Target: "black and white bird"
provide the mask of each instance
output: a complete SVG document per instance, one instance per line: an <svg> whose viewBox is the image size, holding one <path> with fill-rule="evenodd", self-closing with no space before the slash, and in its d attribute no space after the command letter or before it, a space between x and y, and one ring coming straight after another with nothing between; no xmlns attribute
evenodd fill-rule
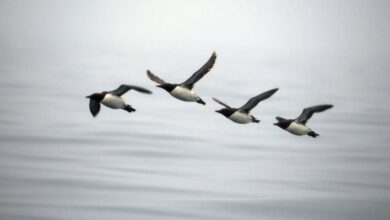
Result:
<svg viewBox="0 0 390 220"><path fill-rule="evenodd" d="M249 114L252 109L261 101L266 99L272 96L278 89L279 88L276 88L260 94L252 98L245 104L242 107L238 108L233 108L219 100L215 98L212 99L226 108L224 108L216 111L232 121L241 124L246 124L251 122L258 123L261 121L257 119L254 116Z"/></svg>
<svg viewBox="0 0 390 220"><path fill-rule="evenodd" d="M159 84L157 86L167 91L174 97L180 100L190 102L196 102L205 105L205 102L192 90L196 82L200 80L203 77L210 71L214 64L216 60L217 56L215 52L213 53L207 62L187 80L179 84L167 83L163 80L152 73L151 71L147 70L147 76L153 81Z"/></svg>
<svg viewBox="0 0 390 220"><path fill-rule="evenodd" d="M115 109L121 109L125 110L129 112L133 112L137 110L133 108L130 105L126 104L124 100L121 96L130 90L134 90L143 93L147 94L151 94L152 92L144 88L136 86L121 84L117 89L110 91L106 91L99 93L93 93L93 94L86 97L90 99L89 106L91 113L94 118L99 113L100 109L100 103L110 108Z"/></svg>
<svg viewBox="0 0 390 220"><path fill-rule="evenodd" d="M307 121L311 118L314 113L317 113L322 112L333 107L333 105L326 104L322 105L319 105L306 108L303 111L299 117L295 119L285 119L281 117L276 117L276 118L278 122L273 124L295 135L301 136L304 135L308 135L314 138L315 138L319 135L308 127L306 125Z"/></svg>

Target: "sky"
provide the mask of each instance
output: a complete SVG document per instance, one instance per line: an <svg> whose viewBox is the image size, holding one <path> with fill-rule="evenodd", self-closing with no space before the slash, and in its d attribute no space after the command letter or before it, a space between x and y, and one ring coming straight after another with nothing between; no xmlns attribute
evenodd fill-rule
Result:
<svg viewBox="0 0 390 220"><path fill-rule="evenodd" d="M104 60L111 55L136 57L160 59L152 55L160 52L178 53L191 59L208 54L213 50L232 56L238 52L243 60L260 59L264 62L278 62L283 59L304 63L311 62L323 62L331 64L339 64L346 60L353 60L362 64L377 63L388 58L389 37L388 12L390 7L388 1L293 1L144 1L88 1L2 1L0 3L0 22L1 34L0 38L1 60L2 66L15 62L24 62L37 65L44 58L50 57L55 62L65 62L87 64L92 60L101 59L101 65L109 64L113 60ZM321 56L314 60L308 59L317 54L321 50Z"/></svg>

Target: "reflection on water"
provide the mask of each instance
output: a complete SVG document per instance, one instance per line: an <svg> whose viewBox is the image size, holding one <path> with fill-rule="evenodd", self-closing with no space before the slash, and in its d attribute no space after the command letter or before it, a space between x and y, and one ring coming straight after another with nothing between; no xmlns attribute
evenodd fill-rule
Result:
<svg viewBox="0 0 390 220"><path fill-rule="evenodd" d="M389 92L385 86L381 91L357 83L342 91L328 89L332 82L332 76L323 76L322 82L306 85L308 92L290 81L276 80L283 77L283 67L271 77L259 74L237 80L237 85L245 82L245 87L251 89L231 90L229 79L224 79L217 68L196 88L207 102L206 106L174 100L161 90L155 89L152 97L130 92L123 97L139 110L134 114L103 108L97 118L91 118L88 109L88 100L83 98L85 94L108 87L85 83L88 79L81 74L73 79L62 73L46 74L37 74L33 84L17 79L24 73L10 72L0 85L2 104L0 108L1 133L0 162L0 215L2 219L251 219L375 219L386 219L390 214L388 210L390 185L388 136L389 128L388 106L375 104ZM240 125L232 123L214 112L219 106L211 101L210 96L216 96L235 105L242 104L257 91L261 92L275 86L281 87L274 97L262 103L254 110L254 114L262 120L260 124ZM294 136L272 125L275 116L296 117L305 106L328 102L336 105L332 110L314 116L309 125L321 135L318 139ZM145 78L134 83L153 88L151 83ZM59 85L47 83L46 78L64 82ZM354 93L355 88L364 90L358 95Z"/></svg>

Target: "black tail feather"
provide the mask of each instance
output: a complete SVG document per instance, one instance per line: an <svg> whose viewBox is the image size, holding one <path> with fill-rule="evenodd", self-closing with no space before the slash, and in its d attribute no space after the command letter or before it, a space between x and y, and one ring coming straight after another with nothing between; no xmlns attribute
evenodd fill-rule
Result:
<svg viewBox="0 0 390 220"><path fill-rule="evenodd" d="M125 110L129 112L129 113L134 112L137 110L133 108L129 105L126 105L124 109Z"/></svg>
<svg viewBox="0 0 390 220"><path fill-rule="evenodd" d="M198 103L203 105L207 105L206 104L202 99L197 100L199 101L195 101Z"/></svg>
<svg viewBox="0 0 390 220"><path fill-rule="evenodd" d="M317 132L311 131L307 134L310 136L314 138L315 138L320 135L316 133Z"/></svg>
<svg viewBox="0 0 390 220"><path fill-rule="evenodd" d="M252 118L252 122L257 123L259 123L261 121L257 119L253 116L251 116Z"/></svg>

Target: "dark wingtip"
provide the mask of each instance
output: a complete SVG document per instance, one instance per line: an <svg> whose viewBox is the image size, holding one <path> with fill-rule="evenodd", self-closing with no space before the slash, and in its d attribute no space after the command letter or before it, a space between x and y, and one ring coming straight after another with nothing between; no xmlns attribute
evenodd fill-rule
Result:
<svg viewBox="0 0 390 220"><path fill-rule="evenodd" d="M143 93L148 94L153 94L152 91L145 89Z"/></svg>
<svg viewBox="0 0 390 220"><path fill-rule="evenodd" d="M264 100L265 99L270 97L279 90L279 88L276 88L269 90L261 94L264 96Z"/></svg>
<svg viewBox="0 0 390 220"><path fill-rule="evenodd" d="M333 105L331 104L323 104L322 106L326 107L325 108L325 110L333 108Z"/></svg>
<svg viewBox="0 0 390 220"><path fill-rule="evenodd" d="M270 92L273 94L279 90L279 88L273 88L275 89L271 89Z"/></svg>

